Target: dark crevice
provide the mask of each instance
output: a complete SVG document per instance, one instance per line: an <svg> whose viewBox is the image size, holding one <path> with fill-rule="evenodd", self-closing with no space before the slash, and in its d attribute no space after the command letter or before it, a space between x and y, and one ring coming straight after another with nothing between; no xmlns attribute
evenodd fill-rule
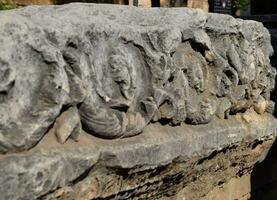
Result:
<svg viewBox="0 0 277 200"><path fill-rule="evenodd" d="M262 144L264 142L261 140L254 140L256 141L252 144L251 149L255 149L257 146Z"/></svg>
<svg viewBox="0 0 277 200"><path fill-rule="evenodd" d="M123 179L124 180L128 179L130 176L130 169L122 168L106 168L110 171L115 171L116 174L120 175Z"/></svg>
<svg viewBox="0 0 277 200"><path fill-rule="evenodd" d="M219 153L221 152L218 151L213 151L210 155L204 158L200 159L197 163L197 165L201 165L202 164L207 160L211 160Z"/></svg>
<svg viewBox="0 0 277 200"><path fill-rule="evenodd" d="M128 189L130 190L120 191L116 194L111 195L106 197L102 197L94 198L94 200L105 200L118 199L116 198L123 199L132 199L136 197L138 199L145 199L144 195L148 197L149 198L154 197L152 198L156 197L155 194L150 195L152 194L148 191L163 190L167 190L174 185L176 186L176 191L172 190L162 193L166 196L172 196L177 193L177 189L180 184L184 178L184 174L180 173L176 173L178 174L174 174L163 177L160 181L159 179L149 182L147 182L134 188ZM166 169L166 167L159 170L158 169L158 173L162 173L162 171ZM159 186L159 183L163 183L163 186ZM147 188L150 190L145 190L145 188ZM142 172L145 173L146 171Z"/></svg>
<svg viewBox="0 0 277 200"><path fill-rule="evenodd" d="M171 123L172 119L170 118L160 118L158 121L160 124L164 126L165 125L167 125Z"/></svg>
<svg viewBox="0 0 277 200"><path fill-rule="evenodd" d="M8 91L4 90L6 91L0 91L0 96L3 95L4 96L8 95Z"/></svg>
<svg viewBox="0 0 277 200"><path fill-rule="evenodd" d="M129 106L127 105L114 105L110 106L112 109L117 110L121 112L127 113L127 112L129 108Z"/></svg>
<svg viewBox="0 0 277 200"><path fill-rule="evenodd" d="M76 45L73 41L71 41L67 43L67 47L72 47L70 48L78 49L77 43Z"/></svg>
<svg viewBox="0 0 277 200"><path fill-rule="evenodd" d="M233 146L228 146L228 147L221 149L223 150L217 151L213 151L212 153L205 157L201 159L197 162L197 165L200 165L204 163L205 161L214 159L217 155L221 153L226 154L228 150L229 151L230 151L237 148L237 145L231 145Z"/></svg>
<svg viewBox="0 0 277 200"><path fill-rule="evenodd" d="M75 179L70 182L69 185L74 185L82 181L86 178L87 178L89 174L92 170L94 166L93 166L91 167L90 167L87 169Z"/></svg>
<svg viewBox="0 0 277 200"><path fill-rule="evenodd" d="M170 76L168 80L169 84L170 83L174 80L174 76Z"/></svg>
<svg viewBox="0 0 277 200"><path fill-rule="evenodd" d="M15 80L12 81L8 84L4 90L0 91L0 103L1 101L1 96L4 97L2 96L7 96L10 92L14 86L15 84Z"/></svg>
<svg viewBox="0 0 277 200"><path fill-rule="evenodd" d="M218 184L218 186L220 186L224 184L226 182L222 181L219 181Z"/></svg>
<svg viewBox="0 0 277 200"><path fill-rule="evenodd" d="M60 111L60 114L55 118L58 118L62 113L66 111L71 107L73 106L69 105L63 105Z"/></svg>
<svg viewBox="0 0 277 200"><path fill-rule="evenodd" d="M208 50L204 45L195 41L191 39L188 40L192 48L195 52L197 52L201 53L202 56L205 57L205 51Z"/></svg>

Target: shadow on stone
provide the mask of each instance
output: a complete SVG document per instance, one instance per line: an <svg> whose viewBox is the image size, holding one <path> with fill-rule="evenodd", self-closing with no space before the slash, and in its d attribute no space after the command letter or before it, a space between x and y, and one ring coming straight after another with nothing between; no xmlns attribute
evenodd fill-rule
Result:
<svg viewBox="0 0 277 200"><path fill-rule="evenodd" d="M262 162L256 164L251 175L251 196L250 200L273 200L277 199L277 146L277 140L276 140L269 151L268 152Z"/></svg>
<svg viewBox="0 0 277 200"><path fill-rule="evenodd" d="M270 58L272 66L276 69L277 69L277 52L276 54L277 50L277 28L271 28L273 29L269 29L269 30L271 37L271 41L275 54ZM274 89L271 94L271 99L274 103L275 102L274 116L277 116L277 104L276 106L277 98L277 90L275 89ZM275 87L276 89L277 81L277 77L275 80Z"/></svg>
<svg viewBox="0 0 277 200"><path fill-rule="evenodd" d="M256 164L251 175L251 196L250 200L273 200L277 199L277 144L277 140L276 140L262 162ZM272 44L275 52L277 51L277 29L269 29L271 36ZM271 100L275 102L274 116L277 117L277 91L275 88L271 94ZM277 68L277 55L276 52L271 58L271 63L273 67ZM276 80L275 87L277 89L277 78Z"/></svg>

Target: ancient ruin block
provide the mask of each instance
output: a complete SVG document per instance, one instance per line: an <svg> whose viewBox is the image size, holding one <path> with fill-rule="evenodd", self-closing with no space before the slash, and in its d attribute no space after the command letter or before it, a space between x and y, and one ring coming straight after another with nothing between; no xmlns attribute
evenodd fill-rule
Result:
<svg viewBox="0 0 277 200"><path fill-rule="evenodd" d="M239 20L227 15L209 14L202 11L184 8L176 9L147 9L121 6L84 4L71 4L63 6L36 6L0 13L0 153L5 154L0 162L1 167L0 192L5 191L5 199L28 199L41 197L58 188L68 189L76 195L76 199L89 199L109 197L125 191L131 186L127 184L122 188L114 188L106 193L90 193L83 198L71 186L78 183L85 173L92 173L90 181L104 175L103 185L110 181L105 168L128 169L137 176L135 169L148 170L167 165L180 158L192 161L195 155L199 161L212 152L243 141L246 146L257 139L261 140L275 136L275 118L270 114L274 108L274 103L270 99L270 93L274 87L275 70L270 64L269 56L273 53L268 32L259 22ZM166 192L167 184L157 182L163 189L156 194L154 188L148 195L158 196ZM110 180L117 182L121 180L115 171ZM143 193L137 182L131 187ZM103 166L100 171L92 169L94 165ZM171 178L170 166L164 177ZM14 193L10 185L18 187L18 192ZM55 140L57 136L59 140L60 144ZM185 183L182 176L181 183ZM257 160L256 156L251 163ZM191 167L196 163L191 162Z"/></svg>
<svg viewBox="0 0 277 200"><path fill-rule="evenodd" d="M0 113L0 151L5 152L26 150L37 144L65 107L78 106L83 128L86 132L104 138L119 138L133 136L142 132L145 126L153 122L160 122L175 125L183 123L192 124L205 124L218 117L224 118L253 107L263 106L256 109L262 114L273 107L269 97L274 84L275 71L270 65L269 57L272 53L268 32L261 24L250 21L236 20L229 16L221 16L188 9L161 10L157 9L149 10L111 6L107 7L92 5L76 5L76 10L67 11L74 5L61 7L33 7L0 13L1 20L0 25L1 44L0 61L1 67L0 98L1 102Z"/></svg>

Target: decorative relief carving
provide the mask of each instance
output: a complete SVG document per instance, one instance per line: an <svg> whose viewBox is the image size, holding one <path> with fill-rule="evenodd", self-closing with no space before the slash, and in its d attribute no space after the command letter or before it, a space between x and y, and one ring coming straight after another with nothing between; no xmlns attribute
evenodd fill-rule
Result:
<svg viewBox="0 0 277 200"><path fill-rule="evenodd" d="M1 20L0 27L0 35L6 39L1 41L0 66L0 152L19 151L33 147L43 136L63 111L71 107L76 107L79 112L83 130L98 137L109 138L120 138L133 136L142 132L145 126L150 123L155 122L177 125L184 123L197 125L208 123L212 120L225 119L239 112L243 112L252 107L260 114L272 111L274 103L270 101L270 93L274 86L275 70L270 66L269 56L271 52L268 31L256 24L247 24L237 19L235 31L226 25L227 33L225 29L217 30L215 22L222 22L217 15L207 15L203 13L197 13L207 20L201 25L195 22L194 27L187 25L177 26L173 29L165 27L152 27L149 18L149 28L141 26L141 30L130 29L126 24L114 29L113 21L107 12L107 25L100 28L96 21L90 19L90 25L84 23L76 34L67 33L67 28L71 31L75 30L73 24L60 28L61 33L51 31L48 26L36 27L28 17L24 18L29 27L13 21L11 27L18 32L8 36L3 28L7 22ZM251 36L247 27L258 26ZM20 33L23 29L27 32L28 36Z"/></svg>

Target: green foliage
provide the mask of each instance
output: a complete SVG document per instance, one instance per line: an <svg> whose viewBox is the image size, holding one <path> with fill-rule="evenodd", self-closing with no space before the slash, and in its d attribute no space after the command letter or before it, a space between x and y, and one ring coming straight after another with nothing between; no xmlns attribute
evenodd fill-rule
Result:
<svg viewBox="0 0 277 200"><path fill-rule="evenodd" d="M4 0L0 0L0 10L5 10L14 9L15 7L15 5L11 4Z"/></svg>
<svg viewBox="0 0 277 200"><path fill-rule="evenodd" d="M250 6L250 0L233 0L233 7L238 10L241 9L242 10L246 9L249 4Z"/></svg>

